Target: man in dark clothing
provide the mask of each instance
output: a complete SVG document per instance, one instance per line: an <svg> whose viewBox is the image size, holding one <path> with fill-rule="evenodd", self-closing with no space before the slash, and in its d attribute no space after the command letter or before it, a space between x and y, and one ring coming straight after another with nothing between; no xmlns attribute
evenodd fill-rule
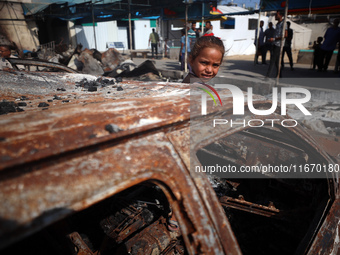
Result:
<svg viewBox="0 0 340 255"><path fill-rule="evenodd" d="M285 24L287 24L287 38L285 39L285 43L283 49L281 63L282 68L284 68L284 56L286 52L288 57L290 65L292 71L294 70L293 66L293 62L292 55L291 46L293 35L293 31L290 27L291 23L289 21Z"/></svg>
<svg viewBox="0 0 340 255"><path fill-rule="evenodd" d="M210 21L206 21L205 26L206 30L203 36L214 36L214 33L212 31L212 26Z"/></svg>
<svg viewBox="0 0 340 255"><path fill-rule="evenodd" d="M279 71L280 51L281 47L281 43L283 28L283 15L284 17L283 11L277 11L275 18L278 22L276 25L274 37L270 41L274 42L273 48L273 52L269 67L266 76L266 78L270 77L271 74L275 64L275 66L277 70L276 77L277 77L278 73L280 78L282 77L282 69L281 67ZM285 38L287 35L287 30L286 30L284 36Z"/></svg>
<svg viewBox="0 0 340 255"><path fill-rule="evenodd" d="M191 29L195 32L196 38L197 40L200 36L199 32L196 27L196 22L192 22L192 26Z"/></svg>
<svg viewBox="0 0 340 255"><path fill-rule="evenodd" d="M339 23L339 19L335 19L332 27L328 28L324 36L324 41L321 47L320 67L319 70L320 72L322 70L327 71L329 63L333 54L334 49L336 48L336 44L339 42L340 38L340 28L338 27Z"/></svg>
<svg viewBox="0 0 340 255"><path fill-rule="evenodd" d="M266 63L263 56L264 50L264 33L263 29L264 21L261 20L260 22L260 26L259 33L257 29L255 31L255 39L254 43L256 47L255 61L257 65L258 63L259 65L258 60L258 56L261 55L262 60L262 64L266 64ZM258 38L257 39L257 34L259 34Z"/></svg>
<svg viewBox="0 0 340 255"><path fill-rule="evenodd" d="M271 38L274 38L275 33L275 29L273 27L273 23L271 22L270 21L268 25L269 27L269 28L265 30L264 34L265 38L265 43L263 56L264 60L264 63L266 63L266 59L267 51L271 52L270 53L270 58L272 57L273 43L273 41L271 41Z"/></svg>

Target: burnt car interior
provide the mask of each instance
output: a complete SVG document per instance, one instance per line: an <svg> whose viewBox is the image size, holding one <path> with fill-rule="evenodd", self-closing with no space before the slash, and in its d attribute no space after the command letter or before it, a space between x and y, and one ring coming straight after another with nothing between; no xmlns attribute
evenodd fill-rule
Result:
<svg viewBox="0 0 340 255"><path fill-rule="evenodd" d="M224 178L226 176L208 175L211 183L224 209L243 254L305 254L312 242L315 234L331 205L328 182L327 178L310 178L303 176L294 179L272 173L259 174L256 178ZM199 149L196 154L202 166L223 165L242 166L256 166L268 164L289 166L292 164L299 165L325 162L319 156L315 155L295 137L287 135L278 128L260 127L262 128L250 128L223 138Z"/></svg>
<svg viewBox="0 0 340 255"><path fill-rule="evenodd" d="M150 182L145 182L125 190L86 209L73 214L1 250L1 254L50 254L54 255L69 254L84 254L88 255L111 254L187 254L180 228L170 224L172 209L170 203L160 187ZM303 176L294 179L273 173L261 174L260 178L228 178L216 175L207 176L225 212L243 254L306 254L333 201L328 178L310 178ZM200 148L196 154L203 167L215 164L239 166L255 166L261 164L283 165L300 164L325 163L325 159L313 150L301 139L277 127L262 127L245 129L234 133Z"/></svg>
<svg viewBox="0 0 340 255"><path fill-rule="evenodd" d="M69 254L95 255L103 254L173 254L188 254L185 247L181 234L180 228L173 225L169 227L169 217L173 213L166 197L159 186L151 183L142 183L119 193L82 211L75 213L69 217L57 222L30 236L8 247L1 254L50 254L54 255Z"/></svg>

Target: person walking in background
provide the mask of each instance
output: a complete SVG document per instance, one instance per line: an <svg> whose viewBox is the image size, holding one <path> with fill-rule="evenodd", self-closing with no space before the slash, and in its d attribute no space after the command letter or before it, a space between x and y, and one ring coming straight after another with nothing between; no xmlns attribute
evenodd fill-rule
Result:
<svg viewBox="0 0 340 255"><path fill-rule="evenodd" d="M318 71L327 71L329 63L333 54L333 52L336 47L336 46L340 39L340 28L338 27L339 23L339 19L335 19L333 22L333 26L327 29L325 34L324 37L324 41L320 48L321 48L321 52L319 68Z"/></svg>
<svg viewBox="0 0 340 255"><path fill-rule="evenodd" d="M202 37L203 35L201 28L197 28L197 31L199 35L199 37Z"/></svg>
<svg viewBox="0 0 340 255"><path fill-rule="evenodd" d="M192 25L191 28L188 24L188 31L187 33L189 34L187 34L190 40L190 48L191 50L196 40L196 34L194 30L192 29Z"/></svg>
<svg viewBox="0 0 340 255"><path fill-rule="evenodd" d="M282 36L283 28L283 11L279 10L276 14L275 18L278 22L276 25L274 36L270 41L274 42L273 49L273 53L271 58L270 63L266 76L266 78L270 77L275 64L277 71L276 76L276 78L278 74L281 79L282 75L282 68L279 69L280 53ZM285 38L287 35L287 31L286 29L284 36Z"/></svg>
<svg viewBox="0 0 340 255"><path fill-rule="evenodd" d="M266 63L266 57L268 50L270 53L270 58L272 58L273 42L272 40L271 42L271 38L274 38L275 30L273 27L273 23L271 22L269 22L268 27L265 31L264 33L265 41L263 57L263 61L265 65Z"/></svg>
<svg viewBox="0 0 340 255"><path fill-rule="evenodd" d="M321 70L322 66L320 66L321 62L320 60L321 50L321 42L323 41L323 37L319 37L318 36L317 41L314 41L313 48L313 68L312 68L314 71L317 65L319 70L320 68Z"/></svg>
<svg viewBox="0 0 340 255"><path fill-rule="evenodd" d="M181 46L180 50L181 54L181 69L182 71L185 70L185 58L186 46L185 33L185 29L182 29L181 32ZM187 37L187 45L189 46L188 49L188 54L191 51L190 46L190 39L191 38Z"/></svg>
<svg viewBox="0 0 340 255"><path fill-rule="evenodd" d="M152 30L152 32L149 37L149 46L151 42L152 56L153 60L154 58L154 51L156 55L156 59L157 58L158 52L159 36L155 31L154 27Z"/></svg>
<svg viewBox="0 0 340 255"><path fill-rule="evenodd" d="M210 21L206 21L205 26L206 30L203 36L214 36L214 34L212 30L212 26Z"/></svg>
<svg viewBox="0 0 340 255"><path fill-rule="evenodd" d="M340 40L339 43L338 52L337 56L334 70L334 73L338 73L339 72L340 62Z"/></svg>
<svg viewBox="0 0 340 255"><path fill-rule="evenodd" d="M283 49L281 63L282 68L284 68L284 56L286 52L289 60L290 66L292 71L294 70L293 66L293 62L292 55L291 46L293 35L293 31L290 27L291 24L288 20L287 23L287 37L286 37Z"/></svg>
<svg viewBox="0 0 340 255"><path fill-rule="evenodd" d="M255 31L255 36L254 45L256 46L255 61L256 64L260 64L258 62L258 56L261 55L262 60L262 64L266 64L264 57L264 33L263 28L264 22L262 19L260 22L260 26L259 33L257 28ZM257 36L258 34L260 34L259 35L257 39Z"/></svg>
<svg viewBox="0 0 340 255"><path fill-rule="evenodd" d="M197 40L200 36L200 34L197 28L196 27L196 22L194 22L196 21L192 22L192 26L191 29L195 32L196 38Z"/></svg>
<svg viewBox="0 0 340 255"><path fill-rule="evenodd" d="M5 45L0 45L0 70L9 71L13 69L12 64L11 66L10 62L6 59L11 57L11 50L9 46Z"/></svg>

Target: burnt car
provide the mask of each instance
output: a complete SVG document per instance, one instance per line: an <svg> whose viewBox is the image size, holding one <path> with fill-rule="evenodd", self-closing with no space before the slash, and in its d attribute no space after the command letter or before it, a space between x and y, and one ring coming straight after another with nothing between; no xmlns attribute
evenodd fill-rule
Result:
<svg viewBox="0 0 340 255"><path fill-rule="evenodd" d="M2 205L0 211L0 254L26 253L33 254L337 254L339 240L338 229L340 211L337 170L321 172L315 179L304 175L293 178L275 174L264 174L250 178L228 175L208 174L205 167L217 163L234 167L279 164L283 166L304 165L336 166L335 153L327 153L320 142L324 138L318 137L319 143L299 125L293 128L284 128L265 119L276 119L278 123L288 117L275 112L265 117L255 116L265 124L255 129L248 126L229 127L225 125L206 129L201 126L209 125L218 113L226 119L236 118L232 113L232 99L226 95L223 107L209 108L208 115L200 115L200 104L189 98L190 85L174 83L156 83L131 81L100 87L96 91L88 92L81 86L75 88L74 75L62 76L41 73L37 82L36 74L22 78L6 72L3 77L2 88L2 96L9 100L28 101L25 111L16 111L0 116L1 170L0 200ZM270 103L260 96L254 105L264 108ZM49 106L37 108L38 102L52 98ZM249 112L245 112L244 118L255 117ZM69 102L63 102L54 98L68 98ZM25 79L25 87L20 83L19 79ZM56 90L64 85L65 90ZM337 144L336 139L329 142Z"/></svg>

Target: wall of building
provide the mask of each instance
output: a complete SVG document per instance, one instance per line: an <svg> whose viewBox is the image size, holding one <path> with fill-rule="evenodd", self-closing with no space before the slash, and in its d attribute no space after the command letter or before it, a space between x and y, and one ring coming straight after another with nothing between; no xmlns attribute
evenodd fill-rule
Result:
<svg viewBox="0 0 340 255"><path fill-rule="evenodd" d="M76 30L77 44L81 43L83 45L83 49L88 48L88 49L97 48L97 50L103 52L107 50L109 42L124 42L125 50L128 48L127 37L127 31L125 27L117 27L117 21L108 21L106 22L101 22L95 23L96 43L95 41L93 25L92 23L88 23L76 26ZM118 50L123 50L122 48Z"/></svg>
<svg viewBox="0 0 340 255"><path fill-rule="evenodd" d="M149 36L152 31L152 29L150 25L150 20L144 20L140 19L142 20L136 20L134 21L135 27L134 31L135 44L135 48L136 50L141 49L147 49L148 47L151 48L148 45ZM154 27L156 31L157 31L156 27Z"/></svg>
<svg viewBox="0 0 340 255"><path fill-rule="evenodd" d="M31 51L37 48L39 44L38 35L38 29L34 21L25 21L25 19L22 8L20 3L2 2L2 7L0 10L0 18L1 16L0 25L0 33L7 37L11 41L15 43L20 51L27 50Z"/></svg>

